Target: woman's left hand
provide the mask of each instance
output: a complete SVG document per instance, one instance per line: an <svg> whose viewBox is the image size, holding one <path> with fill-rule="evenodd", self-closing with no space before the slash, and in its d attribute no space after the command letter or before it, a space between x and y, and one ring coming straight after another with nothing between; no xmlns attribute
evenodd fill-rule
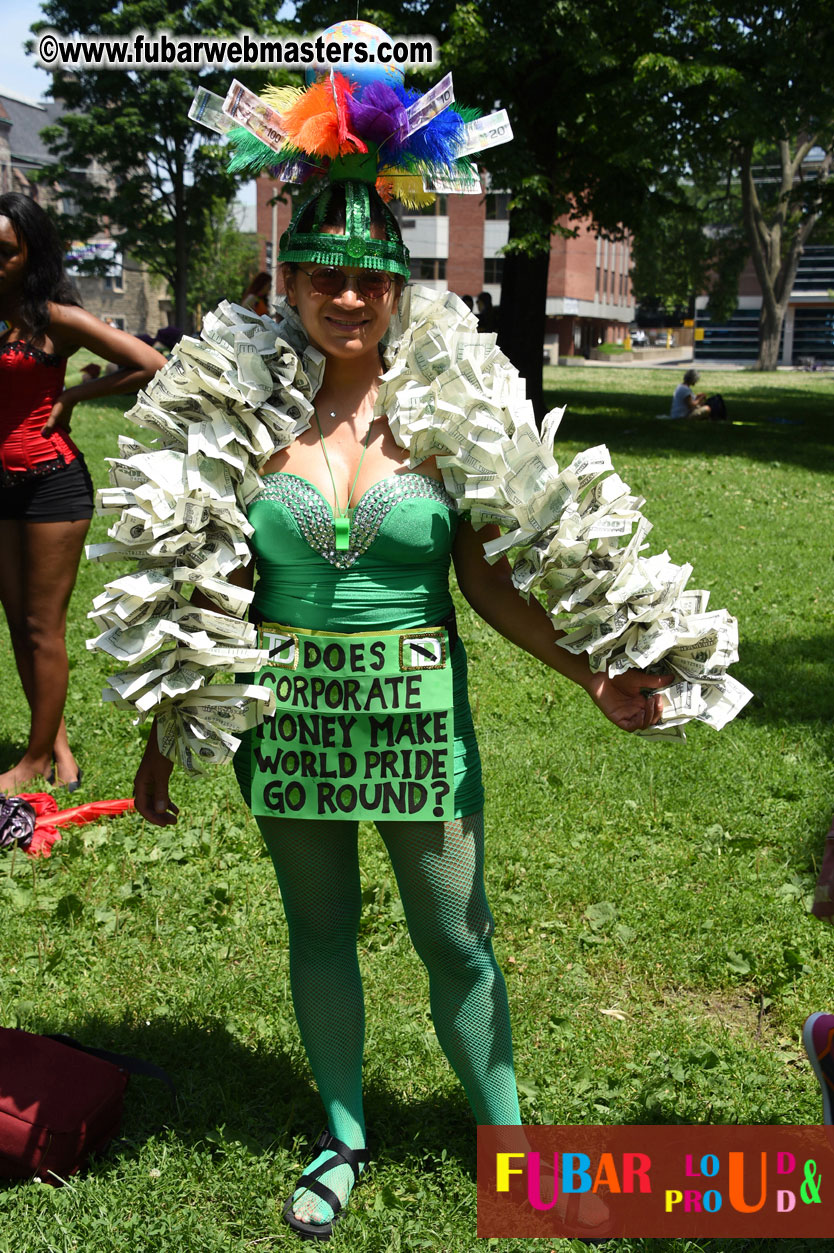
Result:
<svg viewBox="0 0 834 1253"><path fill-rule="evenodd" d="M639 670L630 670L613 678L601 673L593 676L593 681L587 689L592 700L611 722L627 732L642 731L660 721L663 705L662 697L646 689L660 689L674 682L674 675L651 675Z"/></svg>
<svg viewBox="0 0 834 1253"><path fill-rule="evenodd" d="M67 393L63 393L55 403L48 418L45 423L41 432L44 437L48 437L57 429L69 434L74 404L64 398Z"/></svg>

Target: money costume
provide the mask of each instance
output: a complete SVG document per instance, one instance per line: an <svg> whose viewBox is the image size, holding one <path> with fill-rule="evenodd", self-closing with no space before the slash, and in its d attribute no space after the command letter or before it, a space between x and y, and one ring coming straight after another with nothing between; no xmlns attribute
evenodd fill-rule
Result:
<svg viewBox="0 0 834 1253"><path fill-rule="evenodd" d="M214 675L250 674L267 659L246 616L254 594L228 582L228 574L250 560L253 526L246 513L276 479L262 480L257 469L310 424L324 365L289 305L281 301L276 322L225 302L205 319L200 338L185 337L126 416L149 432L150 443L120 435L120 457L111 460L111 486L99 493L98 512L116 516L107 543L87 546L91 559L137 561L137 571L107 583L91 614L103 629L87 646L107 652L126 667L110 678L105 698L159 720L161 748L190 771L231 759L243 732L272 710L271 693L250 684L209 685ZM509 552L520 595L540 594L563 635L558 646L588 654L592 670L659 667L679 674L680 682L669 694L668 718L650 732L681 737L683 724L695 718L719 730L751 696L726 670L737 657L737 623L726 610L707 611L708 592L686 590L692 567L673 563L667 553L644 555L651 524L641 513L643 503L615 473L605 446L585 450L560 469L551 449L561 410L551 412L538 433L522 380L490 335L480 335L468 308L454 295L408 286L382 349L385 367L376 405L414 468L436 455L445 491L476 528L495 521L506 533L485 547L487 560ZM182 593L196 585L222 612L193 609ZM332 522L316 500L319 517L326 548ZM439 622L434 605L423 626Z"/></svg>
<svg viewBox="0 0 834 1253"><path fill-rule="evenodd" d="M109 582L93 609L102 633L90 644L129 664L110 680L110 698L158 719L159 749L191 769L232 756L273 860L288 921L293 1002L307 1055L327 1112L328 1126L283 1215L304 1236L326 1237L368 1159L362 1103L364 1009L356 946L361 904L356 818L328 777L341 773L353 788L354 726L375 688L358 686L368 658L392 657L383 679L416 699L385 726L395 743L375 791L375 821L392 859L412 940L428 971L434 1028L481 1124L519 1124L506 989L491 948L493 924L484 892L480 770L466 695L465 654L450 619L448 565L459 518L499 525L505 534L484 546L487 561L510 552L516 588L543 596L567 649L588 653L591 669L672 666L682 679L670 698L666 735L693 717L721 726L745 701L725 670L736 655L735 623L726 612L706 613L706 593L685 591L691 568L641 554L650 525L602 446L580 454L560 470L551 450L561 412L549 414L540 436L517 372L456 296L408 286L380 344L384 370L375 404L410 466L371 486L351 509L337 513L311 483L289 472L260 476L261 467L317 419L314 404L327 364L287 301L279 302L275 321L226 302L207 317L199 339L184 338L128 416L152 433L153 446L123 437L99 508L117 514L108 544L91 546L91 557L136 557L138 572ZM355 90L335 76L266 107L237 83L220 111L247 127L285 180L304 160L295 137L315 112L318 139L305 145L329 173L324 188L298 210L279 247L282 263L354 268L357 293L376 270L407 276L408 255L392 219L371 231L380 153L394 146L383 180L401 189L434 168L405 141L444 114L452 84L418 99ZM452 808L432 822L418 799L413 812L386 816L385 797L407 808L420 778L422 672L448 665L449 706L428 707L439 724L451 713ZM480 140L458 113L444 166L450 179ZM344 228L332 234L322 231L334 182L344 186ZM259 576L254 595L227 581L252 550ZM382 129L370 160L358 103ZM182 593L195 586L224 613L194 609ZM449 737L439 731L428 755L448 753ZM247 681L208 686L213 676L231 672ZM433 456L444 483L418 471ZM371 708L371 732L380 735L383 710ZM306 805L313 785L322 804L315 814ZM201 97L198 110L204 119L217 106ZM381 746L365 740L363 763ZM329 735L331 755L318 751Z"/></svg>

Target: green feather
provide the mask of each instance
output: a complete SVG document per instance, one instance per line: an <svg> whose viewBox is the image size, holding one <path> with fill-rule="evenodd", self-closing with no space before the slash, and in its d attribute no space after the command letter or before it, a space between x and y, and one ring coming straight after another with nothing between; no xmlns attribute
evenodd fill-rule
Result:
<svg viewBox="0 0 834 1253"><path fill-rule="evenodd" d="M250 132L244 128L235 128L229 134L229 140L235 151L229 165L230 171L257 174L278 163L281 159L280 155Z"/></svg>

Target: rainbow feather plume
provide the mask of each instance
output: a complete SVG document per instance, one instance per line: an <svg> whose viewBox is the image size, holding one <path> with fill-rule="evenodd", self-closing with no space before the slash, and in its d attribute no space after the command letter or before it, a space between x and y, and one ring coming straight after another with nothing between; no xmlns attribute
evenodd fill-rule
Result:
<svg viewBox="0 0 834 1253"><path fill-rule="evenodd" d="M452 176L469 171L469 162L458 157L468 121L480 116L480 111L455 104L435 116L430 122L409 135L406 109L420 98L421 92L400 84L375 81L358 86L339 73L318 80L306 88L266 86L260 97L279 113L286 141L278 154L244 128L233 129L229 137L235 151L230 166L231 170L257 175L266 171L286 182L301 183L314 176L326 174L331 161L352 154L378 150L379 172L377 187L384 200L396 198L410 208L424 208L433 202L435 196L424 189L423 178Z"/></svg>

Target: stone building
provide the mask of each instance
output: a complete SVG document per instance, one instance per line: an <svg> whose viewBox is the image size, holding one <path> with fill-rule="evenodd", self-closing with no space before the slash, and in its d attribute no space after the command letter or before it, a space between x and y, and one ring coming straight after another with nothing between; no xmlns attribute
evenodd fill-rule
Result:
<svg viewBox="0 0 834 1253"><path fill-rule="evenodd" d="M77 287L84 307L95 315L131 333L147 333L153 335L171 322L172 301L168 298L166 282L129 257L122 256L117 240L104 225L94 238L73 244L67 256L67 268ZM0 194L14 190L30 196L39 203L61 212L63 201L60 187L33 181L34 174L53 158L41 137L41 131L60 117L64 109L57 102L47 101L34 102L3 91L0 84ZM76 264L84 258L97 255L109 262L104 276L85 275L79 272ZM94 160L87 173L90 178L103 180L106 176Z"/></svg>

